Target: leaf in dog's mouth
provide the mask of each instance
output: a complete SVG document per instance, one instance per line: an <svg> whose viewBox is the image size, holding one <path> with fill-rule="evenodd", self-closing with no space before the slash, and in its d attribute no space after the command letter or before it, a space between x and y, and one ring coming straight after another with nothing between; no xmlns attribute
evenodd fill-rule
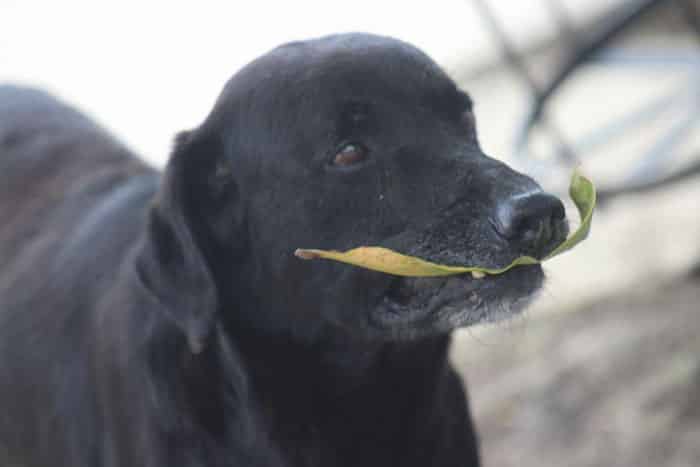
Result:
<svg viewBox="0 0 700 467"><path fill-rule="evenodd" d="M405 255L383 247L363 246L343 252L332 250L304 249L297 249L294 254L301 259L326 259L338 261L372 270L405 277L431 277L470 273L476 278L503 273L517 266L537 264L552 258L572 249L586 238L590 230L594 210L596 203L596 191L592 182L583 176L576 170L572 175L569 193L579 212L581 223L579 228L543 259L539 260L530 256L521 256L503 268L487 268L476 266L451 266L433 263L416 257Z"/></svg>

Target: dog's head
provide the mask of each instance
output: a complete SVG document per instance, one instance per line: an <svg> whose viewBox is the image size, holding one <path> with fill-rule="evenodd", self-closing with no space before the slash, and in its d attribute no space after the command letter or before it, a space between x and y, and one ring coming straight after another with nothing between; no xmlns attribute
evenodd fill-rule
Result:
<svg viewBox="0 0 700 467"><path fill-rule="evenodd" d="M518 267L503 275L474 279L469 274L444 278L401 278L329 261L304 262L292 255L296 248L348 249L359 246L384 246L436 262L454 265L504 266L520 255L543 256L567 235L563 205L531 179L486 156L478 146L472 102L436 64L418 49L397 40L364 34L349 34L290 44L277 48L244 68L230 80L206 121L197 129L180 136L151 219L151 254L143 263L146 280L185 328L205 329L211 317L202 307L212 307L269 328L293 329L302 334L318 328L341 328L351 333L389 339L432 335L520 311L543 283L541 266Z"/></svg>

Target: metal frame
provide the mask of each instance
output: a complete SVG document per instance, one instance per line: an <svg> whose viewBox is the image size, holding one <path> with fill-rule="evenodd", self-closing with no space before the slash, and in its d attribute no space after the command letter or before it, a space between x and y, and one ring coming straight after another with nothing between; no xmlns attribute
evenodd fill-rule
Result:
<svg viewBox="0 0 700 467"><path fill-rule="evenodd" d="M688 54L633 54L616 51L611 47L616 39L635 26L648 14L662 7L673 7L679 9L688 26L695 34L700 45L700 10L695 0L629 0L606 15L604 23L598 30L584 38L574 28L559 0L546 0L558 29L560 37L564 40L570 53L544 85L540 86L531 75L525 59L517 50L486 0L472 0L479 13L500 45L504 58L512 69L527 86L531 96L532 103L526 116L517 130L514 150L517 157L534 164L534 160L528 150L533 131L536 127L547 132L554 142L557 162L571 166L598 145L607 144L645 121L671 109L682 109L685 116L643 155L632 172L621 186L607 187L601 190L600 199L605 200L622 194L643 192L700 175L700 160L680 171L669 173L663 169L679 154L674 149L695 129L700 117L700 52ZM687 69L689 77L685 86L662 98L646 103L622 118L597 130L576 142L567 141L558 127L547 116L547 105L566 81L583 67L592 63L603 66L648 67L680 67Z"/></svg>

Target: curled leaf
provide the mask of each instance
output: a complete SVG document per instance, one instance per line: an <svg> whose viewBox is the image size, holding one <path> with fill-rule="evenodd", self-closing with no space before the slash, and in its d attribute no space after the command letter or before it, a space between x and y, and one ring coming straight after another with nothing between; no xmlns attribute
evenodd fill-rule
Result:
<svg viewBox="0 0 700 467"><path fill-rule="evenodd" d="M503 268L487 268L476 266L450 266L429 262L416 257L405 255L383 247L375 247L365 246L356 248L343 252L332 250L304 249L297 249L294 254L301 259L329 259L377 271L400 276L413 277L431 277L470 273L476 278L480 278L485 274L495 275L505 272L517 266L537 264L570 250L585 239L589 233L596 201L596 190L591 181L581 175L578 171L574 171L571 181L569 193L579 212L581 223L577 230L542 260L529 256L521 256Z"/></svg>

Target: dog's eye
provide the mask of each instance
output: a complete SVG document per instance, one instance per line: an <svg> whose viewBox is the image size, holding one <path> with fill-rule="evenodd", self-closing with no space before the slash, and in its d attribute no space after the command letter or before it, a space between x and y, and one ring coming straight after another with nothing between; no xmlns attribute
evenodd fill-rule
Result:
<svg viewBox="0 0 700 467"><path fill-rule="evenodd" d="M367 149L363 146L357 143L351 143L343 146L333 158L332 165L340 167L348 167L363 162L367 157Z"/></svg>

